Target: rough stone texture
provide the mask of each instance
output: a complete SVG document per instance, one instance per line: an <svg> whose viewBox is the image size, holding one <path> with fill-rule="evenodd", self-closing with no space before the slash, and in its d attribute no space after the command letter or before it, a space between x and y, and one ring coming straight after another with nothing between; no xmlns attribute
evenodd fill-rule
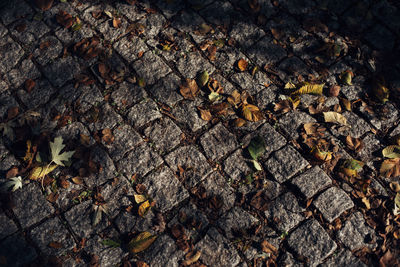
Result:
<svg viewBox="0 0 400 267"><path fill-rule="evenodd" d="M224 171L228 174L231 179L235 181L239 181L245 177L248 173L250 173L251 169L247 163L246 164L246 160L243 156L243 151L239 149L239 150L236 151L231 155L224 161Z"/></svg>
<svg viewBox="0 0 400 267"><path fill-rule="evenodd" d="M124 174L128 177L130 177L135 174L142 176L146 175L148 173L157 166L161 165L163 161L161 157L155 152L146 144L142 143L129 152L125 157L118 162L118 170Z"/></svg>
<svg viewBox="0 0 400 267"><path fill-rule="evenodd" d="M317 265L331 254L332 254L337 247L336 243L332 240L319 223L313 219L311 219L302 225L298 228L289 236L288 241L288 245L298 254L307 258L309 264L313 266Z"/></svg>
<svg viewBox="0 0 400 267"><path fill-rule="evenodd" d="M60 255L69 250L72 249L75 244L73 239L71 235L67 230L60 220L56 217L48 220L39 226L33 229L30 233L32 240L38 245L40 249L44 254L48 256L53 255Z"/></svg>
<svg viewBox="0 0 400 267"><path fill-rule="evenodd" d="M253 24L246 22L240 22L236 24L235 24L229 34L230 38L234 38L237 43L244 48L248 48L252 45L263 36L265 35L264 31Z"/></svg>
<svg viewBox="0 0 400 267"><path fill-rule="evenodd" d="M352 214L348 220L344 224L342 228L338 233L338 237L341 242L347 247L351 250L357 250L366 247L372 249L376 248L377 244L376 242L378 237L376 235L373 229L368 226L367 225L361 213L357 212Z"/></svg>
<svg viewBox="0 0 400 267"><path fill-rule="evenodd" d="M280 118L278 122L279 127L291 138L296 140L299 136L298 130L299 131L300 130L300 126L301 126L307 123L316 122L316 120L312 117L306 113L296 111L292 111L287 113Z"/></svg>
<svg viewBox="0 0 400 267"><path fill-rule="evenodd" d="M120 111L126 111L126 109L130 107L134 104L136 104L146 99L147 97L147 93L141 88L135 85L129 83L123 82L118 87L118 88L111 93L112 105L117 107Z"/></svg>
<svg viewBox="0 0 400 267"><path fill-rule="evenodd" d="M18 43L13 42L11 38L7 36L6 38L2 38L0 42L0 50L3 57L0 64L0 72L5 73L12 69L24 55L23 51L21 47Z"/></svg>
<svg viewBox="0 0 400 267"><path fill-rule="evenodd" d="M44 69L44 74L54 86L59 87L63 86L67 81L72 79L80 70L80 67L77 62L72 59L71 57L66 57L68 58L64 58L57 60L53 63L45 66Z"/></svg>
<svg viewBox="0 0 400 267"><path fill-rule="evenodd" d="M133 203L131 201L134 194L134 191L131 184L129 183L127 178L123 176L119 176L114 178L111 182L109 182L101 188L101 194L104 199L106 203L107 215L108 217L112 218L116 217L120 210L120 207L127 207Z"/></svg>
<svg viewBox="0 0 400 267"><path fill-rule="evenodd" d="M0 156L1 154L0 161L0 171L5 171L9 170L12 166L17 166L19 163L13 154L10 153L6 148L2 142L0 142Z"/></svg>
<svg viewBox="0 0 400 267"><path fill-rule="evenodd" d="M229 132L222 124L218 124L207 132L200 138L200 142L202 146L205 151L207 157L213 160L216 160L222 157L237 148L238 144L234 135Z"/></svg>
<svg viewBox="0 0 400 267"><path fill-rule="evenodd" d="M193 146L185 146L177 149L172 152L165 157L165 160L169 166L174 172L178 172L178 166L184 169L184 181L189 187L193 187L205 178L212 170L205 157Z"/></svg>
<svg viewBox="0 0 400 267"><path fill-rule="evenodd" d="M138 55L140 52L144 52L148 50L148 49L143 41L139 38L135 36L130 39L128 38L124 38L115 43L114 46L115 50L127 61L131 63L132 62L138 59Z"/></svg>
<svg viewBox="0 0 400 267"><path fill-rule="evenodd" d="M301 213L305 211L305 208L301 207L295 197L292 193L287 193L282 195L274 200L271 204L269 208L265 211L265 215L270 222L271 220L279 230L283 232L287 232L292 229L306 218Z"/></svg>
<svg viewBox="0 0 400 267"><path fill-rule="evenodd" d="M13 194L13 199L14 205L13 211L16 216L21 224L22 228L26 228L42 220L54 212L54 208L50 205L42 194L38 186L32 183L27 184L29 185L24 186L24 190Z"/></svg>
<svg viewBox="0 0 400 267"><path fill-rule="evenodd" d="M161 113L159 111L157 104L153 101L148 99L143 101L136 105L131 108L128 114L128 118L134 127L139 128L143 126L147 123L155 120L162 117Z"/></svg>
<svg viewBox="0 0 400 267"><path fill-rule="evenodd" d="M183 251L179 250L175 244L175 241L167 235L165 234L156 239L155 241L147 252L145 257L149 266L161 267L165 266L178 267L180 261L183 257Z"/></svg>
<svg viewBox="0 0 400 267"><path fill-rule="evenodd" d="M2 259L2 264L4 263L5 266L21 266L28 265L36 259L37 255L35 249L26 242L21 234L14 234L0 242L0 256Z"/></svg>
<svg viewBox="0 0 400 267"><path fill-rule="evenodd" d="M299 267L303 266L303 264L299 262L295 259L291 253L287 252L282 256L281 257L278 262L279 266L288 266Z"/></svg>
<svg viewBox="0 0 400 267"><path fill-rule="evenodd" d="M237 207L233 207L230 211L227 212L224 216L219 219L218 224L220 228L224 233L227 238L232 239L235 235L240 234L246 233L246 231L258 223L258 219L253 216L241 208Z"/></svg>
<svg viewBox="0 0 400 267"><path fill-rule="evenodd" d="M365 267L367 266L357 258L353 256L351 252L345 249L340 249L339 252L335 252L333 256L332 256L326 261L319 266L324 267L329 267L344 266Z"/></svg>
<svg viewBox="0 0 400 267"><path fill-rule="evenodd" d="M180 144L182 131L180 129L170 118L164 117L158 122L153 125L146 128L144 132L146 136L148 136L154 143L155 148L162 153L168 152Z"/></svg>
<svg viewBox="0 0 400 267"><path fill-rule="evenodd" d="M307 199L308 199L315 195L315 194L329 186L332 182L329 176L322 170L317 165L291 180L291 183L295 185Z"/></svg>
<svg viewBox="0 0 400 267"><path fill-rule="evenodd" d="M179 181L172 171L168 167L164 167L159 171L155 172L151 174L144 179L144 184L148 189L148 194L154 199L156 203L156 207L163 212L167 211L171 209L187 198L189 195L185 188L181 185Z"/></svg>
<svg viewBox="0 0 400 267"><path fill-rule="evenodd" d="M154 85L150 87L150 91L151 93L157 100L170 106L174 106L177 102L183 99L181 95L177 93L179 89L179 87L181 83L179 77L173 73L172 73L161 79Z"/></svg>
<svg viewBox="0 0 400 267"><path fill-rule="evenodd" d="M46 80L44 79L37 82L32 90L32 92L28 93L27 91L23 90L22 89L18 90L18 96L23 103L29 108L35 108L39 106L40 105L47 103L55 92L56 91L54 87L50 85L50 83Z"/></svg>
<svg viewBox="0 0 400 267"><path fill-rule="evenodd" d="M94 255L98 256L99 261L98 263L102 266L116 266L120 263L122 258L126 255L120 247L113 248L106 245L102 244L102 241L108 238L102 238L98 236L93 237L95 238L90 239L86 242L85 251L87 253L90 255ZM113 236L107 239L109 239L113 240Z"/></svg>
<svg viewBox="0 0 400 267"><path fill-rule="evenodd" d="M185 78L190 78L192 79L196 77L199 73L203 71L207 71L210 74L214 72L215 68L206 60L202 57L201 57L199 52L198 51L187 54L185 57L180 57L176 63L176 66Z"/></svg>
<svg viewBox="0 0 400 267"><path fill-rule="evenodd" d="M338 217L345 211L355 206L354 204L349 196L342 190L336 187L331 187L322 193L313 203L320 211L325 219L330 223Z"/></svg>
<svg viewBox="0 0 400 267"><path fill-rule="evenodd" d="M97 145L97 146L91 148L91 159L97 168L98 172L89 174L87 177L84 177L85 183L90 187L98 186L113 178L115 174L116 170L115 166L112 160L108 154L104 149Z"/></svg>
<svg viewBox="0 0 400 267"><path fill-rule="evenodd" d="M155 83L161 78L167 75L171 71L169 67L162 61L160 57L149 51L145 53L142 57L133 63L132 62L132 66L138 74L140 78L144 79L145 83L150 85Z"/></svg>
<svg viewBox="0 0 400 267"><path fill-rule="evenodd" d="M265 74L260 72L256 72L254 76L253 76L246 72L242 72L234 74L231 77L232 81L237 84L244 90L245 90L252 95L256 94L266 89L266 84L270 84L271 81L268 78Z"/></svg>
<svg viewBox="0 0 400 267"><path fill-rule="evenodd" d="M38 69L36 67L31 60L27 59L26 59L21 62L22 63L18 66L19 67L8 72L8 79L13 86L18 87L22 85L28 78L31 79L36 79L40 77L40 73Z"/></svg>
<svg viewBox="0 0 400 267"><path fill-rule="evenodd" d="M308 163L295 149L288 145L280 150L273 153L271 157L264 163L265 168L266 168L280 184L292 178L295 174L299 172L303 169L308 166Z"/></svg>
<svg viewBox="0 0 400 267"><path fill-rule="evenodd" d="M200 242L196 244L195 248L203 252L200 257L200 260L208 266L215 266L220 267L224 266L229 267L238 265L240 261L240 257L235 249L215 228L211 228L207 233L207 234Z"/></svg>
<svg viewBox="0 0 400 267"><path fill-rule="evenodd" d="M247 52L252 60L253 60L258 64L262 66L266 64L268 65L273 64L284 58L287 54L285 50L280 46L276 44L274 44L272 38L268 36L266 36L247 50ZM265 49L266 50L270 51L268 53L264 53Z"/></svg>
<svg viewBox="0 0 400 267"><path fill-rule="evenodd" d="M196 131L202 128L203 126L207 124L207 122L201 119L198 112L194 102L184 101L180 103L172 110L172 115L176 117L178 122L185 124L193 131Z"/></svg>
<svg viewBox="0 0 400 267"><path fill-rule="evenodd" d="M0 240L16 232L18 229L17 227L12 220L8 218L5 214L0 211L0 225L4 226L0 228ZM3 227L6 226L8 227Z"/></svg>

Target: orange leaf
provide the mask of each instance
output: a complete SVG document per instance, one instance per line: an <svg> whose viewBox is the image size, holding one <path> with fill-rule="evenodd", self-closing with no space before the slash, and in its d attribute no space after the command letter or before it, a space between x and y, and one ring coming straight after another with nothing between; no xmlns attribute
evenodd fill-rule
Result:
<svg viewBox="0 0 400 267"><path fill-rule="evenodd" d="M28 93L30 93L35 86L35 81L34 81L31 79L27 79L25 82L25 88Z"/></svg>
<svg viewBox="0 0 400 267"><path fill-rule="evenodd" d="M246 60L242 58L243 59L241 59L237 62L237 66L240 71L244 71L246 70L248 66L248 62Z"/></svg>
<svg viewBox="0 0 400 267"><path fill-rule="evenodd" d="M246 104L245 106L244 104L242 109L243 115L246 120L255 122L259 121L263 119L263 116L261 112L257 106L250 104Z"/></svg>
<svg viewBox="0 0 400 267"><path fill-rule="evenodd" d="M201 108L203 107L198 107L199 112L200 110L201 119L205 120L206 121L210 121L212 118L212 116L209 110L207 109Z"/></svg>

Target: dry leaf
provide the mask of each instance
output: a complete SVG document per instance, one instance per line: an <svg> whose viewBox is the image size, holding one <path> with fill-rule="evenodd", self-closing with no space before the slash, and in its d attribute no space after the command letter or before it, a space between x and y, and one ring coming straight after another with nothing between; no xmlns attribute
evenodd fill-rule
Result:
<svg viewBox="0 0 400 267"><path fill-rule="evenodd" d="M272 254L273 255L277 255L278 250L277 249L277 248L266 240L264 240L261 244L262 251L266 253Z"/></svg>
<svg viewBox="0 0 400 267"><path fill-rule="evenodd" d="M115 28L119 28L121 24L121 19L119 18L115 18L114 16L113 21L113 27Z"/></svg>
<svg viewBox="0 0 400 267"><path fill-rule="evenodd" d="M340 100L342 104L343 107L348 111L352 111L352 107L351 103L348 99L344 98L340 98Z"/></svg>
<svg viewBox="0 0 400 267"><path fill-rule="evenodd" d="M339 85L333 85L329 90L329 95L332 96L337 97L339 95L341 88Z"/></svg>
<svg viewBox="0 0 400 267"><path fill-rule="evenodd" d="M35 81L34 81L31 79L27 79L24 84L25 88L28 93L30 93L35 86L36 85Z"/></svg>
<svg viewBox="0 0 400 267"><path fill-rule="evenodd" d="M246 124L246 120L245 120L241 118L236 118L233 123L235 127L241 127L245 125Z"/></svg>
<svg viewBox="0 0 400 267"><path fill-rule="evenodd" d="M57 22L63 26L63 27L67 29L71 27L72 26L74 22L74 18L68 13L62 10L60 10L56 16L56 18Z"/></svg>
<svg viewBox="0 0 400 267"><path fill-rule="evenodd" d="M394 159L387 159L383 161L380 170L380 174L385 177L387 178L400 176L400 158L396 158Z"/></svg>
<svg viewBox="0 0 400 267"><path fill-rule="evenodd" d="M245 104L244 106L243 104L242 111L243 115L246 120L255 122L259 121L263 119L263 116L261 112L257 106L250 104Z"/></svg>
<svg viewBox="0 0 400 267"><path fill-rule="evenodd" d="M202 74L201 72L197 78L197 84L201 87L205 86L207 83L209 79L209 75L207 71L203 71Z"/></svg>
<svg viewBox="0 0 400 267"><path fill-rule="evenodd" d="M185 84L180 86L180 92L182 96L186 99L194 100L194 99L199 93L199 88L197 85L196 81L192 79L187 79L185 83Z"/></svg>
<svg viewBox="0 0 400 267"><path fill-rule="evenodd" d="M138 212L139 216L144 217L147 213L150 208L150 204L149 200L146 200L146 201L142 203L139 207Z"/></svg>
<svg viewBox="0 0 400 267"><path fill-rule="evenodd" d="M357 153L365 146L360 138L354 138L349 135L346 138L346 144L348 148L352 150L357 152Z"/></svg>
<svg viewBox="0 0 400 267"><path fill-rule="evenodd" d="M102 140L108 145L114 142L115 137L113 135L111 129L107 128L106 128L102 130Z"/></svg>
<svg viewBox="0 0 400 267"><path fill-rule="evenodd" d="M244 71L246 70L248 66L248 62L246 60L242 58L243 59L241 59L237 62L237 66L240 71Z"/></svg>
<svg viewBox="0 0 400 267"><path fill-rule="evenodd" d="M147 197L145 195L141 194L134 194L134 198L136 203L139 204L146 201L147 199Z"/></svg>
<svg viewBox="0 0 400 267"><path fill-rule="evenodd" d="M198 261L201 255L201 251L196 251L196 253L192 252L191 252L186 255L186 259L183 263L183 265L188 266Z"/></svg>
<svg viewBox="0 0 400 267"><path fill-rule="evenodd" d="M7 119L10 120L16 117L19 113L19 107L15 106L16 107L12 107L8 108L7 113Z"/></svg>
<svg viewBox="0 0 400 267"><path fill-rule="evenodd" d="M145 231L146 232L143 232L138 235L130 241L128 246L130 251L133 253L138 253L145 250L156 240L157 236Z"/></svg>
<svg viewBox="0 0 400 267"><path fill-rule="evenodd" d="M326 162L331 160L332 158L332 154L334 153L327 151L321 151L318 147L314 146L311 150L312 155L318 160Z"/></svg>
<svg viewBox="0 0 400 267"><path fill-rule="evenodd" d="M384 157L393 159L396 158L400 158L400 146L396 145L391 145L383 149L382 154Z"/></svg>
<svg viewBox="0 0 400 267"><path fill-rule="evenodd" d="M347 125L347 119L342 115L336 112L323 112L325 122L329 122L336 123L344 125Z"/></svg>
<svg viewBox="0 0 400 267"><path fill-rule="evenodd" d="M83 184L83 180L82 177L76 176L72 178L71 179L74 184L80 185Z"/></svg>
<svg viewBox="0 0 400 267"><path fill-rule="evenodd" d="M205 109L201 107L197 107L200 112L201 119L206 121L210 121L213 118L209 110L207 109Z"/></svg>
<svg viewBox="0 0 400 267"><path fill-rule="evenodd" d="M56 249L59 249L63 247L62 243L55 241L51 242L48 244L48 247Z"/></svg>
<svg viewBox="0 0 400 267"><path fill-rule="evenodd" d="M47 166L41 166L33 168L31 172L30 171L29 179L33 180L37 180L44 177L51 172L57 167L57 165L53 165Z"/></svg>
<svg viewBox="0 0 400 267"><path fill-rule="evenodd" d="M241 95L238 90L234 90L231 95L231 96L227 97L229 98L227 99L230 104L236 108L237 108L241 101Z"/></svg>
<svg viewBox="0 0 400 267"><path fill-rule="evenodd" d="M300 87L300 88L292 93L294 95L310 94L317 95L322 95L324 84L305 84L301 86Z"/></svg>
<svg viewBox="0 0 400 267"><path fill-rule="evenodd" d="M45 11L51 8L54 1L55 0L35 0L35 3L37 7L43 11Z"/></svg>

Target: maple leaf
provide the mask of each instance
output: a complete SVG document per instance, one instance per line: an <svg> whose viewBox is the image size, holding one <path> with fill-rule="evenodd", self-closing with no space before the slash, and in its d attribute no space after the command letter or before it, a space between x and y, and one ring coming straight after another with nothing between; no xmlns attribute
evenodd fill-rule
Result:
<svg viewBox="0 0 400 267"><path fill-rule="evenodd" d="M22 188L22 177L20 176L16 177L15 177L8 179L9 181L4 182L2 186L2 189L5 191L12 187L12 190L10 191L14 192L20 188Z"/></svg>
<svg viewBox="0 0 400 267"><path fill-rule="evenodd" d="M72 156L75 152L76 151L71 151L60 153L65 146L63 143L63 139L60 135L59 137L56 137L53 142L50 142L51 158L54 163L61 166L63 166L65 165L61 162L64 161L69 161Z"/></svg>

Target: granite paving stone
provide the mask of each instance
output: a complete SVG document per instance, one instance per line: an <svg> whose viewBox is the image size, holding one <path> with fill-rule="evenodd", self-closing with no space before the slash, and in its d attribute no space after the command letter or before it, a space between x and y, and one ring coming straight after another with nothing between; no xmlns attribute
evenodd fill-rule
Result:
<svg viewBox="0 0 400 267"><path fill-rule="evenodd" d="M160 57L156 55L151 51L147 51L136 61L132 63L132 66L138 75L138 77L143 79L146 84L150 85L155 83L161 78L165 76L172 71L169 66L165 63L164 63Z"/></svg>
<svg viewBox="0 0 400 267"><path fill-rule="evenodd" d="M120 83L116 89L112 91L110 98L111 98L112 102L111 101L112 106L117 107L118 111L123 112L124 112L134 104L136 104L144 100L148 97L146 91L145 91L140 87L136 85L125 82L121 83L121 85Z"/></svg>
<svg viewBox="0 0 400 267"><path fill-rule="evenodd" d="M266 88L266 85L270 84L270 80L268 78L264 73L258 72L253 76L248 73L244 72L240 72L235 74L231 76L232 81L237 84L244 90L245 90L252 95L256 94Z"/></svg>
<svg viewBox="0 0 400 267"><path fill-rule="evenodd" d="M155 172L144 178L144 184L148 189L148 194L153 198L156 203L155 206L162 212L168 211L178 204L186 199L189 195L187 191L181 184L178 179L168 167L164 167L160 170Z"/></svg>
<svg viewBox="0 0 400 267"><path fill-rule="evenodd" d="M165 160L171 169L175 172L178 172L179 166L184 169L183 178L186 184L190 187L194 186L206 178L206 176L212 172L212 168L208 163L205 157L196 147L190 145L188 146L184 146L177 149L168 154L165 158Z"/></svg>
<svg viewBox="0 0 400 267"><path fill-rule="evenodd" d="M132 107L127 115L129 120L132 124L134 127L139 128L145 125L146 123L151 122L162 117L162 116L157 105L153 100L149 99L146 99Z"/></svg>
<svg viewBox="0 0 400 267"><path fill-rule="evenodd" d="M10 153L10 151L6 149L6 148L2 142L0 142L0 156L1 154L0 161L0 171L3 172L8 171L11 167L16 166L19 164L18 160L16 159L14 155Z"/></svg>
<svg viewBox="0 0 400 267"><path fill-rule="evenodd" d="M113 179L116 172L116 168L112 160L107 152L99 144L91 148L90 158L92 162L96 167L98 171L97 173L91 173L86 177L84 179L85 183L90 187L98 186L106 182L111 179Z"/></svg>
<svg viewBox="0 0 400 267"><path fill-rule="evenodd" d="M0 240L1 240L10 235L16 232L17 232L18 229L14 222L10 219L2 212L0 214L0 224L3 226L7 225L7 227L2 227L0 230Z"/></svg>
<svg viewBox="0 0 400 267"><path fill-rule="evenodd" d="M180 144L181 140L182 131L180 129L172 120L167 117L163 117L160 121L155 123L155 124L150 126L144 130L145 135L149 137L154 144L154 147L163 154L170 151L176 147Z"/></svg>
<svg viewBox="0 0 400 267"><path fill-rule="evenodd" d="M35 85L35 86L29 94L26 90L21 89L17 92L19 99L29 108L35 108L39 106L48 102L56 91L56 89L45 79L40 79Z"/></svg>
<svg viewBox="0 0 400 267"><path fill-rule="evenodd" d="M207 124L208 123L200 118L200 117L195 103L191 101L184 101L180 103L172 110L172 115L176 118L178 122L185 124L189 127L191 131L197 131Z"/></svg>
<svg viewBox="0 0 400 267"><path fill-rule="evenodd" d="M19 18L31 18L33 14L33 11L27 2L17 3L12 1L8 1L7 5L1 10L0 11L0 17L3 24L7 26L9 24L13 22Z"/></svg>
<svg viewBox="0 0 400 267"><path fill-rule="evenodd" d="M237 266L240 261L240 257L234 247L214 228L210 228L206 235L200 242L196 244L195 248L202 251L200 258L200 260L206 264L220 267L224 266L228 267L233 266Z"/></svg>
<svg viewBox="0 0 400 267"><path fill-rule="evenodd" d="M62 44L56 37L52 36L47 36L43 38L42 37L41 44L46 44L42 47L39 46L39 47L34 50L33 55L38 63L42 66L44 66L49 63L56 59L61 53L63 48Z"/></svg>
<svg viewBox="0 0 400 267"><path fill-rule="evenodd" d="M116 42L115 43L113 47L124 59L130 63L131 63L136 60L137 60L140 52L144 52L148 50L144 41L139 38L139 37L134 36L131 38L125 37Z"/></svg>
<svg viewBox="0 0 400 267"><path fill-rule="evenodd" d="M176 62L176 67L181 74L186 78L190 78L191 79L196 78L199 73L203 71L207 71L210 74L214 72L215 68L215 67L202 57L199 51L194 51L196 52L191 52L179 58Z"/></svg>
<svg viewBox="0 0 400 267"><path fill-rule="evenodd" d="M293 249L296 253L302 256L307 258L307 262L312 266L316 266L317 265L334 252L337 247L337 245L329 236L325 231L323 227L315 220L311 219L303 224L293 232L291 234L288 239L288 243L289 247Z"/></svg>
<svg viewBox="0 0 400 267"><path fill-rule="evenodd" d="M132 177L132 175L138 174L140 177L145 175L158 166L160 166L163 162L162 158L145 143L141 143L128 153L125 157L118 161L117 166L119 172L121 172L128 177Z"/></svg>
<svg viewBox="0 0 400 267"><path fill-rule="evenodd" d="M67 229L59 219L57 217L50 219L40 225L32 230L31 229L30 235L32 239L39 247L42 253L48 256L55 255L60 255L74 247L75 243L71 234L67 230Z"/></svg>
<svg viewBox="0 0 400 267"><path fill-rule="evenodd" d="M121 206L123 207L127 207L131 204L131 200L134 194L134 191L132 187L127 178L123 176L118 176L120 177L115 177L112 181L107 183L101 189L101 194L104 199L106 203L107 216L111 218L116 217L119 211Z"/></svg>
<svg viewBox="0 0 400 267"><path fill-rule="evenodd" d="M176 74L172 73L161 79L158 82L149 88L150 93L159 101L170 106L174 106L177 102L183 99L183 97L179 94L178 93L179 86L181 85L181 82L179 78Z"/></svg>
<svg viewBox="0 0 400 267"><path fill-rule="evenodd" d="M231 239L238 234L240 236L247 233L245 232L258 223L258 219L253 216L240 207L234 207L230 210L223 216L218 220L218 226L224 233L227 238Z"/></svg>
<svg viewBox="0 0 400 267"><path fill-rule="evenodd" d="M98 107L98 114L96 111L93 116L91 113L89 121L86 121L88 128L92 131L99 131L106 128L111 129L113 128L123 121L122 117L107 103L104 103ZM91 121L93 118L95 122L91 123Z"/></svg>
<svg viewBox="0 0 400 267"><path fill-rule="evenodd" d="M137 23L139 23L145 27L144 34L145 38L154 38L162 29L166 22L166 20L163 15L162 15L158 13L154 13L152 14L148 14L139 20Z"/></svg>
<svg viewBox="0 0 400 267"><path fill-rule="evenodd" d="M255 61L258 65L263 66L267 64L267 65L274 64L283 59L287 54L287 52L279 45L273 43L273 39L268 36L266 36L252 46L246 51L249 55L251 59ZM270 51L269 52L268 55L262 52L266 50Z"/></svg>
<svg viewBox="0 0 400 267"><path fill-rule="evenodd" d="M362 214L359 212L354 212L348 219L344 224L342 228L338 233L338 237L341 242L352 251L360 249L364 247L372 249L376 248L377 244L377 240L378 238L375 233L373 229L367 225L364 219Z"/></svg>
<svg viewBox="0 0 400 267"><path fill-rule="evenodd" d="M281 129L291 138L295 140L299 137L299 132L301 128L301 126L307 123L316 122L316 120L312 117L306 113L297 111L293 111L285 114L279 119L278 124L280 128Z"/></svg>
<svg viewBox="0 0 400 267"><path fill-rule="evenodd" d="M94 255L98 256L98 263L102 266L116 266L120 264L121 260L127 253L123 253L125 252L119 247L112 247L102 244L102 241L107 238L104 238L104 239L99 236L95 236L94 238L87 240L85 248L85 252L92 256ZM113 239L113 236L108 239Z"/></svg>
<svg viewBox="0 0 400 267"><path fill-rule="evenodd" d="M35 20L28 20L22 19L14 23L14 28L12 25L11 28L11 34L21 42L29 46L35 46L42 36L49 32L51 30L46 25L44 22ZM22 31L17 30L19 25L24 25L24 30Z"/></svg>
<svg viewBox="0 0 400 267"><path fill-rule="evenodd" d="M293 255L289 252L285 252L280 258L278 262L280 266L288 266L299 267L303 266L303 264L295 259Z"/></svg>
<svg viewBox="0 0 400 267"><path fill-rule="evenodd" d="M43 72L44 74L54 86L59 87L63 86L67 81L73 79L76 74L79 73L80 67L76 61L74 61L72 57L68 57L66 58L62 58L55 61L51 64L45 66Z"/></svg>
<svg viewBox="0 0 400 267"><path fill-rule="evenodd" d="M291 180L291 183L295 185L306 198L308 199L314 196L315 194L324 189L332 184L330 177L319 167L315 166L296 177Z"/></svg>
<svg viewBox="0 0 400 267"><path fill-rule="evenodd" d="M0 41L0 50L3 57L0 64L0 72L5 73L12 69L24 55L24 52L19 44L15 42L8 36L7 36L1 40Z"/></svg>
<svg viewBox="0 0 400 267"><path fill-rule="evenodd" d="M336 187L331 187L322 193L313 203L318 209L322 214L325 219L330 223L334 221L338 217L345 211L354 207L354 204L350 197L342 190Z"/></svg>
<svg viewBox="0 0 400 267"><path fill-rule="evenodd" d="M280 184L290 179L299 172L309 165L307 161L302 157L300 153L296 151L293 147L288 145L283 148L273 153L271 157L264 163L265 168L266 168Z"/></svg>
<svg viewBox="0 0 400 267"><path fill-rule="evenodd" d="M11 95L7 94L2 94L4 95L0 96L0 105L1 103L0 110L0 116L1 118L5 118L8 112L9 108L15 107L19 107L19 105L17 101Z"/></svg>
<svg viewBox="0 0 400 267"><path fill-rule="evenodd" d="M240 46L244 48L248 48L252 45L258 40L265 35L265 33L262 29L251 23L247 22L239 22L233 26L231 32L230 30L229 36L235 40Z"/></svg>
<svg viewBox="0 0 400 267"><path fill-rule="evenodd" d="M46 199L40 190L38 186L32 183L25 186L25 190L13 194L13 200L14 204L13 211L20 223L23 228L27 228L32 225L39 222L48 216L54 213L54 209Z"/></svg>
<svg viewBox="0 0 400 267"><path fill-rule="evenodd" d="M251 172L251 169L246 161L246 160L243 155L243 150L239 149L238 150L231 154L224 162L224 170L229 176L233 181L239 181L244 178L247 174Z"/></svg>
<svg viewBox="0 0 400 267"><path fill-rule="evenodd" d="M171 266L175 267L179 266L179 262L184 258L184 252L178 249L173 239L167 235L163 234L157 238L155 242L152 244L151 249L148 250L145 256L150 267L151 266L161 267L164 266Z"/></svg>
<svg viewBox="0 0 400 267"><path fill-rule="evenodd" d="M40 73L36 66L35 66L31 60L27 59L26 59L22 61L21 60L21 65L19 67L8 72L8 79L10 83L16 87L18 87L24 83L28 78L31 79L36 79L40 77Z"/></svg>
<svg viewBox="0 0 400 267"><path fill-rule="evenodd" d="M327 267L344 266L365 267L367 266L361 260L354 256L353 256L351 252L345 249L340 249L340 250L336 252L326 261L319 266Z"/></svg>
<svg viewBox="0 0 400 267"><path fill-rule="evenodd" d="M200 142L205 152L207 157L213 160L216 160L222 157L237 148L238 144L234 135L227 130L222 124L218 124L207 132L200 138Z"/></svg>
<svg viewBox="0 0 400 267"><path fill-rule="evenodd" d="M275 226L282 232L287 232L292 229L305 219L304 215L302 214L306 209L300 205L297 200L295 196L291 193L287 193L280 196L273 201L270 206L265 212L265 215L268 220L272 221Z"/></svg>

